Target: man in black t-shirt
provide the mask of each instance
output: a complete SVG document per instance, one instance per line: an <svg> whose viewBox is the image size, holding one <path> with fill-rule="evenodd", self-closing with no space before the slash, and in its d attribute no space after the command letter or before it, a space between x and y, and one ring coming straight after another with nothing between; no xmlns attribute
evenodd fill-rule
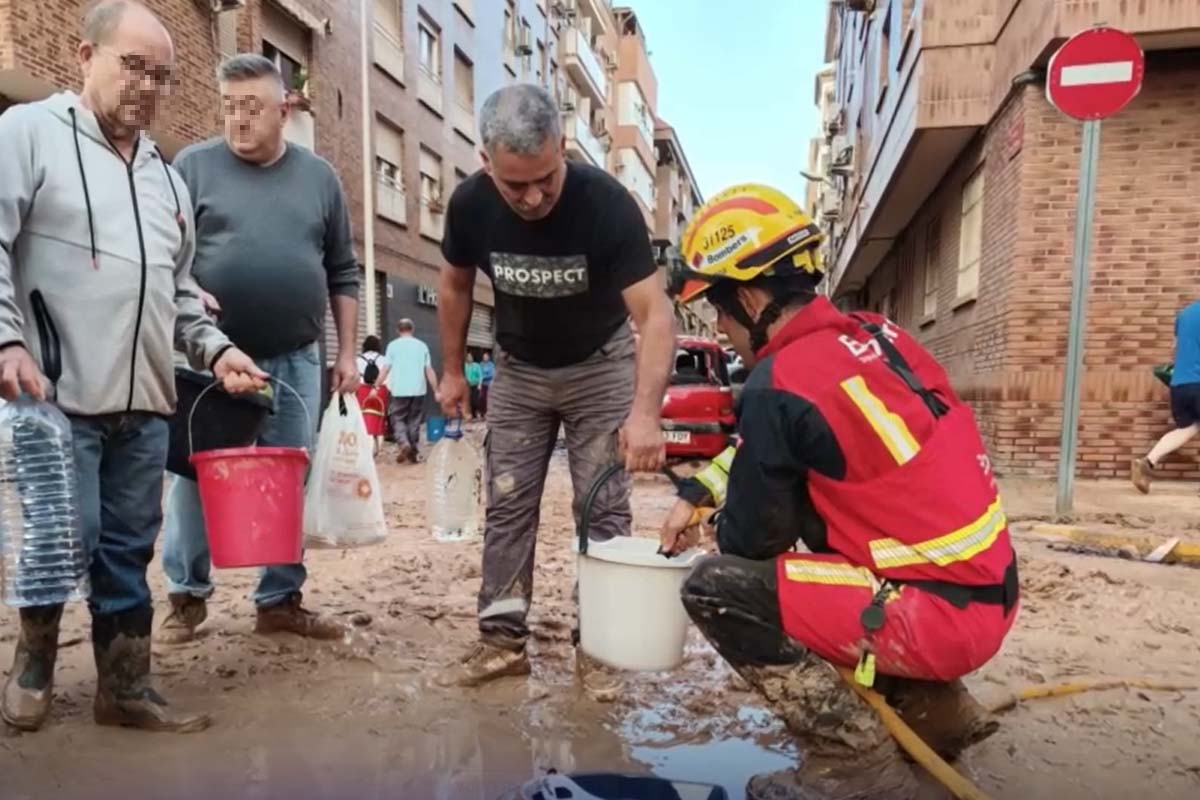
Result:
<svg viewBox="0 0 1200 800"><path fill-rule="evenodd" d="M675 350L673 310L655 265L642 211L627 189L604 171L565 159L557 105L541 87L523 84L502 88L486 100L481 112L484 170L462 182L450 199L442 247L445 260L438 294L444 371L439 397L448 416L460 415L467 392L462 363L477 269L486 273L494 284L498 343L496 376L489 392L488 499L479 612L482 641L444 682L473 686L496 677L529 673L525 648L541 494L560 423L565 429L578 526L583 498L603 468L623 458L628 471L658 470L664 459L660 409ZM629 475L621 475L598 494L589 525L594 539L630 534ZM631 315L641 335L638 345L628 324Z"/></svg>

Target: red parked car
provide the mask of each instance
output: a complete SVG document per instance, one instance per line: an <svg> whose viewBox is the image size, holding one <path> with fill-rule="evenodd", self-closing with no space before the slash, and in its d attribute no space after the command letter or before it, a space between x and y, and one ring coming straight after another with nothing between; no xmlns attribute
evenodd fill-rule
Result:
<svg viewBox="0 0 1200 800"><path fill-rule="evenodd" d="M667 456L672 459L705 459L714 457L728 446L735 428L734 399L725 353L717 341L693 337L678 337L675 363L662 409L662 420Z"/></svg>

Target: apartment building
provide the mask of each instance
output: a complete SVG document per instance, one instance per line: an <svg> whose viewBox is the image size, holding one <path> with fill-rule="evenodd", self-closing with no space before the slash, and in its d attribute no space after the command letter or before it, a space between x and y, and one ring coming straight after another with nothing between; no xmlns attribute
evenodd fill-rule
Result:
<svg viewBox="0 0 1200 800"><path fill-rule="evenodd" d="M654 143L656 162L655 190L656 208L653 230L653 241L658 259L665 272L673 261L679 259L683 235L688 223L703 202L699 187L675 129L663 119L657 119L654 130ZM677 322L681 332L701 336L715 336L715 311L704 301L688 306L676 305Z"/></svg>
<svg viewBox="0 0 1200 800"><path fill-rule="evenodd" d="M1167 395L1149 368L1172 357L1174 313L1196 297L1200 262L1200 3L1168 0L1074 2L1070 0L842 0L830 4L826 56L836 64L836 109L827 128L832 154L828 175L839 190L841 202L821 214L832 235L831 288L843 304L880 310L917 333L947 367L957 389L974 405L997 468L1009 474L1051 476L1057 467L1070 291L1080 126L1051 107L1044 93L1048 58L1067 37L1099 21L1135 34L1148 56L1143 91L1124 111L1102 124L1081 411L1079 473L1092 478L1125 475L1131 454L1141 454L1169 425ZM1194 456L1167 463L1167 470L1179 476L1200 477Z"/></svg>
<svg viewBox="0 0 1200 800"><path fill-rule="evenodd" d="M820 224L825 208L835 212L840 202L838 187L829 177L831 157L831 140L824 132L835 118L837 112L835 74L834 64L828 64L815 75L813 101L818 110L820 129L819 134L809 139L808 166L805 176L808 180L804 201L804 207L811 218ZM828 265L832 255L832 240L827 238L822 247L822 255ZM823 287L827 292L831 287L831 282L826 282Z"/></svg>
<svg viewBox="0 0 1200 800"><path fill-rule="evenodd" d="M437 286L446 201L457 184L480 167L477 116L484 98L511 81L537 82L554 92L562 108L569 157L615 171L635 194L653 226L655 206L653 122L657 89L636 18L629 9L616 10L605 0L145 0L169 26L176 43L180 83L154 133L168 158L187 144L216 134L220 128L214 70L222 57L240 52L262 52L278 64L290 89L294 112L287 134L291 141L311 148L332 163L340 175L350 203L356 242L375 279L364 275L359 335L372 331L390 335L398 318L411 318L434 352L440 351L436 324ZM10 103L37 100L63 87L79 89L77 29L86 0L0 0L0 111ZM487 279L478 280L468 343L481 350L494 346L493 294ZM328 360L337 352L332 319L328 319L325 346ZM367 249L364 214L370 204L372 248ZM624 169L625 150L638 158ZM364 125L370 126L364 151Z"/></svg>

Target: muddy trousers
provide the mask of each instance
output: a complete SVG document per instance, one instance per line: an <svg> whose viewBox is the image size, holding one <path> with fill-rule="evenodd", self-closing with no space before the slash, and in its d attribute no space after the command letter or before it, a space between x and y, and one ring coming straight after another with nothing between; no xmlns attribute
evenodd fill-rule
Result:
<svg viewBox="0 0 1200 800"><path fill-rule="evenodd" d="M388 413L392 432L395 442L402 447L407 446L416 449L420 441L420 426L422 421L425 395L415 397L392 397L389 402Z"/></svg>
<svg viewBox="0 0 1200 800"><path fill-rule="evenodd" d="M630 410L634 394L635 346L629 327L623 326L608 342L583 362L560 368L540 368L498 352L496 376L489 389L488 410L489 431L486 443L487 506L482 565L482 585L478 601L480 636L487 643L511 649L523 649L529 634L526 620L532 598L536 537L540 520L540 507L549 463L561 424L565 433L574 500L573 517L578 527L584 497L600 473L618 459L618 432ZM621 474L608 481L595 500L590 521L590 537L597 541L630 534L629 477Z"/></svg>
<svg viewBox="0 0 1200 800"><path fill-rule="evenodd" d="M691 618L714 647L767 702L801 744L805 759L801 768L752 778L746 790L750 800L784 800L852 797L867 800L909 800L916 796L916 780L893 740L875 714L838 675L833 666L785 633L778 598L777 568L774 560L756 561L721 554L701 561L685 581L681 599Z"/></svg>

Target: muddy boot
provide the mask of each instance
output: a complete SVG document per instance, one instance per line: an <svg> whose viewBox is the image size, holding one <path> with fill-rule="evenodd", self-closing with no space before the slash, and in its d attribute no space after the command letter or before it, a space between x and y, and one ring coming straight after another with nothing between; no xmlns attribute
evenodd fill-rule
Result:
<svg viewBox="0 0 1200 800"><path fill-rule="evenodd" d="M523 645L518 649L512 649L479 641L457 664L450 667L434 681L441 687L476 687L499 678L513 676L522 676L530 674L531 666Z"/></svg>
<svg viewBox="0 0 1200 800"><path fill-rule="evenodd" d="M1149 493L1153 476L1154 467L1146 458L1138 458L1131 461L1131 480L1136 489L1143 494Z"/></svg>
<svg viewBox="0 0 1200 800"><path fill-rule="evenodd" d="M176 645L194 641L196 628L206 620L207 612L205 599L185 594L171 594L169 598L172 610L161 625L155 637L155 643L167 645Z"/></svg>
<svg viewBox="0 0 1200 800"><path fill-rule="evenodd" d="M14 727L26 731L35 731L43 724L51 704L54 671L58 645L59 627L63 611L63 605L24 608L20 609L20 631L14 655L13 664L4 687L0 711L0 718Z"/></svg>
<svg viewBox="0 0 1200 800"><path fill-rule="evenodd" d="M798 663L780 666L741 666L736 671L767 700L798 740L805 759L801 768L752 778L747 787L747 796L755 800L914 800L919 789L917 779L877 714L845 683L833 667L813 654L805 654Z"/></svg>
<svg viewBox="0 0 1200 800"><path fill-rule="evenodd" d="M175 710L153 689L150 683L152 607L148 606L117 614L94 614L92 634L98 681L94 707L94 718L97 725L124 726L159 732L188 733L203 731L211 722L209 715L181 713Z"/></svg>
<svg viewBox="0 0 1200 800"><path fill-rule="evenodd" d="M309 638L321 640L342 640L348 631L345 626L329 618L303 608L301 592L291 594L283 603L258 608L255 632L261 634L288 632Z"/></svg>
<svg viewBox="0 0 1200 800"><path fill-rule="evenodd" d="M618 671L587 655L580 646L576 646L575 650L576 658L576 675L588 696L597 702L610 703L616 700L624 686L624 682Z"/></svg>
<svg viewBox="0 0 1200 800"><path fill-rule="evenodd" d="M895 687L887 693L887 699L904 721L927 744L945 760L954 760L967 748L988 738L998 730L1000 724L972 696L960 680L947 683L941 682L897 679Z"/></svg>

